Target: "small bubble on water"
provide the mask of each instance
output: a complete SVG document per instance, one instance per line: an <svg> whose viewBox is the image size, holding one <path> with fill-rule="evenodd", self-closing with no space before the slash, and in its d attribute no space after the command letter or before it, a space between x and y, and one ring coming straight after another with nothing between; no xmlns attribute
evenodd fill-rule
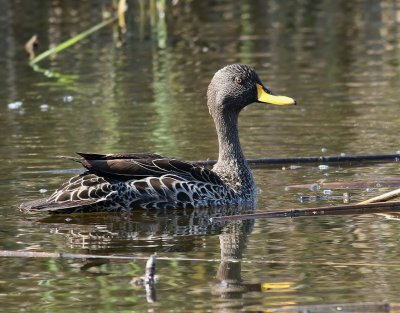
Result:
<svg viewBox="0 0 400 313"><path fill-rule="evenodd" d="M72 221L72 218L68 217L64 219L66 220L64 221L68 222Z"/></svg>
<svg viewBox="0 0 400 313"><path fill-rule="evenodd" d="M373 188L368 188L367 187L366 192L372 192L373 190Z"/></svg>
<svg viewBox="0 0 400 313"><path fill-rule="evenodd" d="M256 190L256 194L260 194L264 191L260 188L257 188Z"/></svg>
<svg viewBox="0 0 400 313"><path fill-rule="evenodd" d="M42 194L48 192L46 191L48 190L43 188L39 190L40 194L41 192Z"/></svg>
<svg viewBox="0 0 400 313"><path fill-rule="evenodd" d="M342 153L344 152L340 153L341 158L342 157L345 157L346 155L346 153Z"/></svg>
<svg viewBox="0 0 400 313"><path fill-rule="evenodd" d="M21 108L21 107L23 103L22 101L16 101L8 104L8 108L13 110Z"/></svg>
<svg viewBox="0 0 400 313"><path fill-rule="evenodd" d="M327 148L323 148L325 147L321 148L321 152L325 153L326 151L327 153Z"/></svg>
<svg viewBox="0 0 400 313"><path fill-rule="evenodd" d="M44 111L48 111L49 107L50 106L46 104L42 104L41 106L40 104L40 110L44 112Z"/></svg>
<svg viewBox="0 0 400 313"><path fill-rule="evenodd" d="M63 99L64 102L67 103L72 102L74 99L74 97L70 95L66 96L64 96Z"/></svg>
<svg viewBox="0 0 400 313"><path fill-rule="evenodd" d="M396 151L397 152L395 153L400 155L400 150Z"/></svg>
<svg viewBox="0 0 400 313"><path fill-rule="evenodd" d="M291 188L287 186L283 189L286 191L289 191L290 189Z"/></svg>
<svg viewBox="0 0 400 313"><path fill-rule="evenodd" d="M329 166L327 165L322 165L322 164L317 167L321 170L325 170L329 168Z"/></svg>
<svg viewBox="0 0 400 313"><path fill-rule="evenodd" d="M329 195L333 193L333 191L331 190L323 190L323 194L325 195Z"/></svg>

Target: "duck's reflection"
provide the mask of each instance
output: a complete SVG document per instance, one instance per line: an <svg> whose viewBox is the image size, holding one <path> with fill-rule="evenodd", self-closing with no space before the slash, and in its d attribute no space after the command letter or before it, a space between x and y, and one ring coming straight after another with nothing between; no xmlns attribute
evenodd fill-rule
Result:
<svg viewBox="0 0 400 313"><path fill-rule="evenodd" d="M246 220L244 221L232 221L226 225L219 236L221 252L221 262L219 265L216 276L219 282L212 289L212 293L226 299L233 299L241 298L243 293L250 291L261 291L261 284L247 284L243 283L241 275L242 257L247 243L248 237L252 230L254 221L252 220Z"/></svg>
<svg viewBox="0 0 400 313"><path fill-rule="evenodd" d="M87 249L89 252L104 253L116 252L120 253L125 252L190 252L204 245L203 236L217 235L222 233L228 223L216 223L211 221L211 217L226 215L230 215L254 211L254 204L245 206L225 207L207 209L165 210L145 211L141 210L121 213L66 215L51 215L40 220L38 226L49 229L53 234L61 234L67 238L71 248Z"/></svg>
<svg viewBox="0 0 400 313"><path fill-rule="evenodd" d="M253 229L254 220L223 222L212 222L211 217L254 212L256 205L252 205L196 210L154 211L140 211L125 213L78 215L56 215L47 217L39 221L41 227L49 228L51 232L64 235L69 241L71 247L87 249L93 253L105 253L148 252L186 252L195 251L204 246L203 236L219 235L221 254L221 261L217 270L216 277L218 281L212 288L213 295L223 298L241 298L242 294L249 291L261 290L261 284L243 284L241 276L241 262L248 238ZM91 261L82 268L87 269L100 264ZM155 299L155 291L152 287L151 299ZM224 305L224 310L228 309Z"/></svg>

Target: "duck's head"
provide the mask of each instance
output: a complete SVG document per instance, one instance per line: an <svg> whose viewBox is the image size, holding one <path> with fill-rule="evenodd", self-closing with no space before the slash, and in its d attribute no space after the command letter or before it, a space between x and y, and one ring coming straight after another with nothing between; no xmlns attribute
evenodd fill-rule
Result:
<svg viewBox="0 0 400 313"><path fill-rule="evenodd" d="M246 106L254 102L260 102L278 105L283 105L296 104L295 100L289 97L276 95L263 85L254 69L246 65L234 64L225 67L216 72L208 88L207 94L209 111L214 118L223 115L237 114Z"/></svg>

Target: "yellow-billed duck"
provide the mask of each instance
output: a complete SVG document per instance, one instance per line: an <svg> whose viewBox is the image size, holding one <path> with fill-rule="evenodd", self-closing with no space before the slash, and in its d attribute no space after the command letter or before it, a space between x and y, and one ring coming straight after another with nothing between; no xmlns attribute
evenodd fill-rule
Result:
<svg viewBox="0 0 400 313"><path fill-rule="evenodd" d="M55 191L50 197L21 204L19 209L29 212L46 211L52 213L69 213L103 211L116 211L136 209L201 208L235 204L256 200L256 187L253 176L241 148L238 131L238 115L243 108L254 102L260 102L280 105L297 104L294 99L274 94L262 84L256 72L247 65L234 64L225 67L216 72L208 87L207 98L208 108L216 127L219 144L219 159L212 169L199 166L192 163L151 153L105 154L78 153L82 158L65 157L81 164L86 168L85 172L72 178Z"/></svg>

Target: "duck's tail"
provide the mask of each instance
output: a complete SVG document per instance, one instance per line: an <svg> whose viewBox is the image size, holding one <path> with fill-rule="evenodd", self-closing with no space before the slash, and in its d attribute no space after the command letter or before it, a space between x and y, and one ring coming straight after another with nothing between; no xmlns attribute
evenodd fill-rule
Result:
<svg viewBox="0 0 400 313"><path fill-rule="evenodd" d="M84 159L75 157L67 156L57 156L57 158L67 159L68 160L80 163L80 164L84 165L83 163Z"/></svg>
<svg viewBox="0 0 400 313"><path fill-rule="evenodd" d="M66 213L64 214L79 212L96 212L102 210L92 205L99 203L101 209L101 201L95 199L91 199L79 201L65 201L60 203L54 202L49 203L47 198L30 201L23 203L19 206L20 211L27 213L37 213L41 212L56 213Z"/></svg>
<svg viewBox="0 0 400 313"><path fill-rule="evenodd" d="M27 202L22 203L19 207L20 211L22 211L28 213L40 210L46 207L47 203L47 198L42 198L44 199L39 199Z"/></svg>

